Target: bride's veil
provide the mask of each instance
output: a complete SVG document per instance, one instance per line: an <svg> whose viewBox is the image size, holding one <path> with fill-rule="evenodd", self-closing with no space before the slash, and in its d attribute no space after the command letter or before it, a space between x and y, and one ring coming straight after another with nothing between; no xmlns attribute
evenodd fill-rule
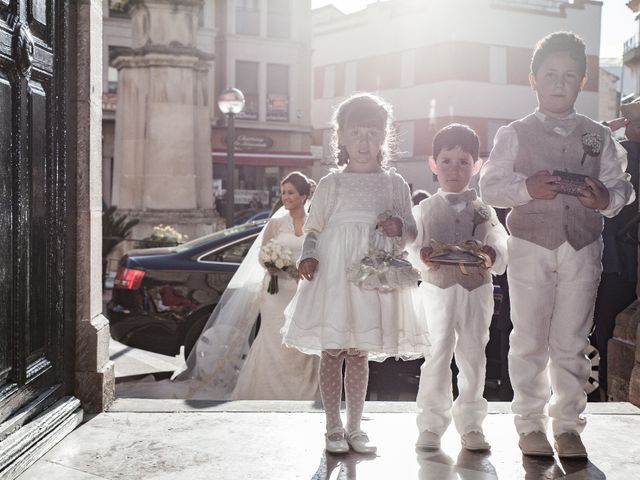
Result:
<svg viewBox="0 0 640 480"><path fill-rule="evenodd" d="M234 388L241 368L250 347L249 337L259 313L260 301L265 275L265 271L259 262L259 254L265 229L261 231L234 275L209 318L200 336L187 359L187 368L176 376L174 380L187 380L189 384L188 398L195 399L228 400ZM271 218L286 216L289 212L281 207Z"/></svg>

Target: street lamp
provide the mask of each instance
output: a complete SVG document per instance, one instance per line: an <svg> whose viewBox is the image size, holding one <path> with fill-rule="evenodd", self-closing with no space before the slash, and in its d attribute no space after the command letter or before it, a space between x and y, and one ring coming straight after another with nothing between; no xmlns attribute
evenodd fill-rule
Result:
<svg viewBox="0 0 640 480"><path fill-rule="evenodd" d="M234 172L235 168L234 161L234 150L235 134L234 117L243 111L245 103L245 99L243 94L239 89L233 88L228 88L221 93L218 98L218 106L221 112L228 117L227 128L227 138L226 142L227 146L227 192L226 219L226 224L228 228L234 225Z"/></svg>

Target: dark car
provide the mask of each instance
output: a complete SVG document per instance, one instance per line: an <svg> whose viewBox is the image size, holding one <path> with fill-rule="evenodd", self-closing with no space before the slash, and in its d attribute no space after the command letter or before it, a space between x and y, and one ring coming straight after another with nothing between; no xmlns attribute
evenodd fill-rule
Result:
<svg viewBox="0 0 640 480"><path fill-rule="evenodd" d="M251 222L268 219L271 214L271 209L262 209L260 210L251 210L242 215L238 216L234 221L234 225L238 225Z"/></svg>
<svg viewBox="0 0 640 480"><path fill-rule="evenodd" d="M111 336L116 340L129 346L172 356L179 354L182 345L187 356L200 334L207 320L236 270L266 222L261 221L241 225L217 232L174 247L154 248L134 250L123 256L120 261L112 292L112 299L108 302L106 314L110 321Z"/></svg>
<svg viewBox="0 0 640 480"><path fill-rule="evenodd" d="M125 345L171 356L178 355L183 345L185 357L191 351L211 313L238 267L266 222L262 221L240 225L173 247L132 250L121 259L114 283L112 298L107 307L112 337ZM382 363L370 362L369 400L415 400L422 359L407 362L391 358ZM508 348L508 307L505 311L501 287L495 286L496 310L491 329L491 339L487 349L487 395L495 399L497 389L509 388L506 370L506 352ZM510 392L499 394L500 399L509 399Z"/></svg>

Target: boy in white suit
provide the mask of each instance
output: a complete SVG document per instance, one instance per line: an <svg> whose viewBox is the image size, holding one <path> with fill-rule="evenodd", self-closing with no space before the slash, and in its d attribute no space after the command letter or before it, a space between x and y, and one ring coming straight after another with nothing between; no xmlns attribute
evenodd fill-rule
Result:
<svg viewBox="0 0 640 480"><path fill-rule="evenodd" d="M593 320L593 308L602 268L601 264L603 216L612 217L634 199L634 191L626 173L626 153L613 138L609 129L574 110L576 98L586 82L586 62L585 45L579 37L569 32L556 32L541 39L533 53L529 78L538 100L538 109L533 113L498 130L492 152L480 175L480 189L483 200L496 207L513 208L507 218L509 258L508 276L513 328L510 338L509 368L514 397L512 405L521 450L525 455L552 456L553 451L546 434L548 417L551 417L556 449L560 457L586 458L587 453L579 435L587 423L582 415L587 401L584 387L590 373L590 363L584 354ZM567 181L565 171L574 175L574 185Z"/></svg>
<svg viewBox="0 0 640 480"><path fill-rule="evenodd" d="M464 125L452 124L439 131L433 139L433 157L430 161L431 168L441 186L437 193L414 207L413 211L419 233L413 247L421 260L415 266L421 270L422 282L419 288L425 307L424 317L427 322L431 345L431 355L422 365L417 402L419 412L417 422L420 433L416 446L422 449L437 449L440 445L440 438L453 419L463 447L469 450L487 450L491 447L484 436L482 424L487 412L487 403L483 396L486 363L485 348L489 338L489 328L494 308L492 274L504 273L506 263L506 245L507 233L498 220L494 210L483 203L469 186L470 179L480 170L482 162L478 157L479 141L475 131ZM438 264L434 258L444 246L456 246L478 254L481 264ZM459 372L458 379L459 397L453 402L450 364L454 353Z"/></svg>

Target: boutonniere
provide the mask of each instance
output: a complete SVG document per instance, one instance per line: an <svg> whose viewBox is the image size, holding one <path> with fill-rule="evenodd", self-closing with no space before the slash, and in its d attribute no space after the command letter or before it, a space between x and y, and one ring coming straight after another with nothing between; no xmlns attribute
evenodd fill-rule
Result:
<svg viewBox="0 0 640 480"><path fill-rule="evenodd" d="M478 225L482 223L486 222L492 217L489 210L486 206L482 205L475 208L474 210L473 223L473 227L471 235L473 237L474 234Z"/></svg>
<svg viewBox="0 0 640 480"><path fill-rule="evenodd" d="M584 151L581 162L581 165L583 165L587 155L594 157L598 156L601 151L601 138L599 134L593 133L586 133L582 135L582 146Z"/></svg>

